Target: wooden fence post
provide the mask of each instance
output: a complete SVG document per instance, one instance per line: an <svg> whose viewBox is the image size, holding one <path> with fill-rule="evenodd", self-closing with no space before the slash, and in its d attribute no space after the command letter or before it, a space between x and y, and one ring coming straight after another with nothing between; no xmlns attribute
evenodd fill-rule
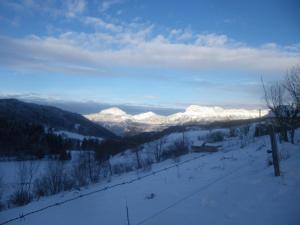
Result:
<svg viewBox="0 0 300 225"><path fill-rule="evenodd" d="M131 225L130 224L129 211L127 203L127 200L126 202L126 211L127 221L127 225Z"/></svg>
<svg viewBox="0 0 300 225"><path fill-rule="evenodd" d="M275 176L280 176L280 168L279 161L278 150L277 143L273 127L272 125L269 126L270 142L271 140L272 153L273 163Z"/></svg>

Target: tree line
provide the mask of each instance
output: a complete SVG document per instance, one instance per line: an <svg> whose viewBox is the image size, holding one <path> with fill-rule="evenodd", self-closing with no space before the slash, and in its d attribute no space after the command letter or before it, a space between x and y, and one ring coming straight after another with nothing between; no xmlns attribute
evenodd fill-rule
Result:
<svg viewBox="0 0 300 225"><path fill-rule="evenodd" d="M0 157L12 157L18 159L40 159L46 156L52 158L64 160L70 159L70 154L68 150L74 149L79 150L96 150L100 145L100 141L96 139L85 139L81 141L76 139L67 138L57 134L51 128L47 128L43 125L39 124L28 123L23 121L9 120L0 117Z"/></svg>

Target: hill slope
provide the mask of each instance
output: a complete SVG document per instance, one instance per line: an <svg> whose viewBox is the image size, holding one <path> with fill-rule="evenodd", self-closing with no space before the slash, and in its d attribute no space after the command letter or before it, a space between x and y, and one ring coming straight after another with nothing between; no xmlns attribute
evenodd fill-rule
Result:
<svg viewBox="0 0 300 225"><path fill-rule="evenodd" d="M115 135L111 132L101 126L90 121L86 118L79 114L66 111L60 109L55 107L23 102L15 99L0 99L0 118L7 120L37 124L42 124L42 125L60 130L65 130L78 133L84 135L88 135L105 138L115 137Z"/></svg>
<svg viewBox="0 0 300 225"><path fill-rule="evenodd" d="M300 157L299 146L287 144L280 145L280 152L289 156L282 159L281 168L284 176L274 177L273 167L267 165L266 161L268 157L269 137L260 137L243 149L234 145L227 146L223 151L211 154L191 154L183 156L179 163L190 159L191 161L167 170L162 169L174 164L172 160L153 165L152 171L145 172L139 171L113 177L110 183L103 182L89 188L57 195L30 204L26 206L7 210L0 213L0 221L4 221L27 212L86 193L110 186L115 187L107 190L50 208L42 212L30 215L24 219L10 223L12 224L34 225L45 224L71 224L75 225L94 224L126 224L126 204L129 210L130 224L180 225L184 224L195 225L202 224L229 225L257 225L266 224L279 225L283 224L292 225L299 225L300 194L299 190L300 180ZM127 184L117 185L145 175L150 175ZM159 170L164 172L152 173Z"/></svg>

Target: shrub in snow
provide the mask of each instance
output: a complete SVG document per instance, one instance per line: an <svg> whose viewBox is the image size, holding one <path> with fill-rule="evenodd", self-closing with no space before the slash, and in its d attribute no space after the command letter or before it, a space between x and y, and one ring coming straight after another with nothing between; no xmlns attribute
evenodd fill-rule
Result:
<svg viewBox="0 0 300 225"><path fill-rule="evenodd" d="M99 162L93 158L89 158L91 159L88 159L87 163L87 167L88 171L89 180L91 183L95 183L99 181L101 173L101 166L100 162Z"/></svg>
<svg viewBox="0 0 300 225"><path fill-rule="evenodd" d="M151 171L152 168L153 160L149 158L146 158L142 159L142 167L144 171Z"/></svg>
<svg viewBox="0 0 300 225"><path fill-rule="evenodd" d="M113 172L112 170L112 166L110 162L110 159L107 160L101 163L100 167L101 167L100 171L102 176L105 178L109 177L107 178L110 178L111 177Z"/></svg>
<svg viewBox="0 0 300 225"><path fill-rule="evenodd" d="M0 201L1 201L4 190L3 178L1 176L0 178Z"/></svg>
<svg viewBox="0 0 300 225"><path fill-rule="evenodd" d="M12 195L10 196L9 201L12 204L18 206L24 205L29 203L33 199L32 190L32 182L34 178L35 173L38 167L38 164L34 161L30 160L32 161L22 161L18 164L17 175L17 183L16 188Z"/></svg>
<svg viewBox="0 0 300 225"><path fill-rule="evenodd" d="M254 141L254 139L256 131L256 125L254 124L250 125L245 125L240 127L239 130L240 145L241 148L243 148L249 144L249 143Z"/></svg>
<svg viewBox="0 0 300 225"><path fill-rule="evenodd" d="M55 162L50 162L48 165L48 171L47 169L46 179L48 183L50 192L51 194L55 194L63 190L64 190L63 183L64 185L64 180L66 176L64 167L64 163L59 161L53 161Z"/></svg>
<svg viewBox="0 0 300 225"><path fill-rule="evenodd" d="M45 196L49 194L49 190L48 183L46 177L41 177L43 178L39 178L34 181L33 190L34 195L39 199L41 197Z"/></svg>
<svg viewBox="0 0 300 225"><path fill-rule="evenodd" d="M163 147L166 142L166 139L162 138L161 138L155 142L155 146L153 151L156 162L160 162L161 161L161 157L163 152Z"/></svg>
<svg viewBox="0 0 300 225"><path fill-rule="evenodd" d="M206 136L206 141L211 143L220 142L224 140L224 138L225 134L223 132L219 131L215 131L210 133Z"/></svg>
<svg viewBox="0 0 300 225"><path fill-rule="evenodd" d="M4 186L2 177L0 177L0 211L4 209L5 207L3 203L2 202L2 197L4 190Z"/></svg>
<svg viewBox="0 0 300 225"><path fill-rule="evenodd" d="M255 132L254 136L257 137L263 136L265 135L269 135L269 132L268 125L264 123L258 123L260 124L256 124L255 128Z"/></svg>
<svg viewBox="0 0 300 225"><path fill-rule="evenodd" d="M163 152L162 157L162 159L175 158L176 158L184 154L187 154L189 151L188 145L185 142L178 140L173 143L173 144L169 146L167 150Z"/></svg>
<svg viewBox="0 0 300 225"><path fill-rule="evenodd" d="M33 197L33 195L28 191L24 189L16 189L10 197L9 200L10 203L15 206L22 206L27 204L32 201Z"/></svg>
<svg viewBox="0 0 300 225"><path fill-rule="evenodd" d="M73 177L70 177L67 173L64 177L63 182L63 190L66 191L72 190L75 186L75 181L71 178Z"/></svg>
<svg viewBox="0 0 300 225"><path fill-rule="evenodd" d="M39 197L41 196L55 194L65 190L69 190L73 188L74 186L74 181L66 174L64 163L61 161L56 161L58 160L54 161L49 161L47 166L46 173L40 178L35 181L34 191L38 198Z"/></svg>
<svg viewBox="0 0 300 225"><path fill-rule="evenodd" d="M140 154L141 149L142 151L142 146L138 146L134 148L133 147L132 151L135 155L136 157L137 169L141 168L142 166Z"/></svg>
<svg viewBox="0 0 300 225"><path fill-rule="evenodd" d="M88 174L87 167L85 163L85 161L80 159L80 160L76 161L78 162L73 163L72 167L70 171L70 175L74 181L76 188L83 187L81 186L86 186L88 183Z"/></svg>
<svg viewBox="0 0 300 225"><path fill-rule="evenodd" d="M79 157L77 161L73 163L73 166L71 170L71 176L75 182L76 186L79 187L87 185L89 183L96 183L100 178L101 167L100 162L96 160L94 156L94 152L87 151L89 152L83 152Z"/></svg>
<svg viewBox="0 0 300 225"><path fill-rule="evenodd" d="M58 193L62 191L67 191L73 189L76 185L75 186L75 182L71 177L66 174L64 174L63 179L58 179L54 181L53 177L52 177L48 174L47 174L42 177L35 180L33 190L34 196L38 198Z"/></svg>
<svg viewBox="0 0 300 225"><path fill-rule="evenodd" d="M229 137L237 137L238 136L238 132L237 128L231 127L229 130Z"/></svg>
<svg viewBox="0 0 300 225"><path fill-rule="evenodd" d="M113 174L115 174L119 175L123 173L129 172L134 170L134 169L133 165L126 164L122 163L115 163L117 164L113 164L112 168Z"/></svg>

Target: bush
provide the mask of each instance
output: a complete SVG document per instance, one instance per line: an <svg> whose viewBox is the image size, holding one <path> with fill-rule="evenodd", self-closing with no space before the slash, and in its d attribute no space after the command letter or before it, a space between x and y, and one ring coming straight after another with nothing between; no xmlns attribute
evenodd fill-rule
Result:
<svg viewBox="0 0 300 225"><path fill-rule="evenodd" d="M109 159L101 163L101 176L103 176L104 178L108 178L106 177L110 178L112 175L113 171L112 166Z"/></svg>
<svg viewBox="0 0 300 225"><path fill-rule="evenodd" d="M55 194L64 190L63 184L64 182L65 176L64 165L62 162L58 161L51 162L53 163L48 164L48 170L46 175L46 179L48 183L49 187L49 190L51 194Z"/></svg>
<svg viewBox="0 0 300 225"><path fill-rule="evenodd" d="M254 140L255 131L255 127L253 126L248 125L244 125L239 128L239 137L240 141L241 145L240 143L240 148L244 148L246 146L252 141Z"/></svg>
<svg viewBox="0 0 300 225"><path fill-rule="evenodd" d="M17 184L16 189L10 197L8 202L16 206L20 206L25 205L32 201L33 197L32 192L32 182L34 178L34 174L35 174L38 167L38 163L35 162L31 160L32 161L22 161L18 163L17 178Z"/></svg>
<svg viewBox="0 0 300 225"><path fill-rule="evenodd" d="M154 146L155 144L153 151L156 162L160 162L161 160L161 154L162 156L164 146L166 142L166 139L163 137L159 139L160 140L155 141Z"/></svg>
<svg viewBox="0 0 300 225"><path fill-rule="evenodd" d="M237 137L238 135L238 130L236 128L232 127L229 129L229 137Z"/></svg>
<svg viewBox="0 0 300 225"><path fill-rule="evenodd" d="M63 182L63 190L66 191L71 190L75 187L75 183L74 179L66 174L64 177Z"/></svg>
<svg viewBox="0 0 300 225"><path fill-rule="evenodd" d="M142 160L142 167L144 171L151 171L153 162L153 160L149 158L146 158Z"/></svg>
<svg viewBox="0 0 300 225"><path fill-rule="evenodd" d="M69 190L73 188L74 187L74 183L72 179L68 176L67 175L65 171L64 164L62 161L49 161L46 173L40 178L35 181L34 184L34 192L37 197L41 197L42 196L55 194L65 190Z"/></svg>
<svg viewBox="0 0 300 225"><path fill-rule="evenodd" d="M83 160L79 159L73 166L71 170L71 177L73 178L74 182L76 188L81 188L79 187L86 186L88 183L88 175L87 171L86 166Z"/></svg>
<svg viewBox="0 0 300 225"><path fill-rule="evenodd" d="M2 202L2 197L4 190L4 186L2 177L0 177L0 211L4 209L4 204Z"/></svg>
<svg viewBox="0 0 300 225"><path fill-rule="evenodd" d="M134 167L132 165L121 163L116 164L112 165L112 170L114 175L115 174L119 175L123 173L129 172L134 170Z"/></svg>
<svg viewBox="0 0 300 225"><path fill-rule="evenodd" d="M35 196L39 199L41 197L49 195L49 189L47 180L45 176L44 177L36 179L33 186L33 192Z"/></svg>
<svg viewBox="0 0 300 225"><path fill-rule="evenodd" d="M184 154L187 154L189 152L188 145L186 144L182 141L176 141L170 146L169 146L167 150L162 153L162 158L165 159L172 158L176 158Z"/></svg>
<svg viewBox="0 0 300 225"><path fill-rule="evenodd" d="M214 131L216 132L212 132L208 134L206 138L207 142L213 143L218 142L220 142L224 140L224 138L225 134L223 132L219 131Z"/></svg>
<svg viewBox="0 0 300 225"><path fill-rule="evenodd" d="M22 206L27 204L32 201L33 197L31 193L26 190L18 189L10 196L9 201L10 203L16 206Z"/></svg>
<svg viewBox="0 0 300 225"><path fill-rule="evenodd" d="M77 187L85 186L89 183L95 183L99 181L101 173L101 166L100 162L95 159L95 155L94 152L88 151L81 153L78 160L73 165L71 172L71 176L73 180L74 180Z"/></svg>
<svg viewBox="0 0 300 225"><path fill-rule="evenodd" d="M1 201L4 190L4 186L2 177L0 177L0 201Z"/></svg>
<svg viewBox="0 0 300 225"><path fill-rule="evenodd" d="M70 177L65 174L64 173L63 179L60 179L56 181L50 180L52 179L50 175L49 177L49 174L47 174L40 178L35 180L33 189L34 195L38 198L58 193L62 191L65 191L73 189L75 186L75 181Z"/></svg>

